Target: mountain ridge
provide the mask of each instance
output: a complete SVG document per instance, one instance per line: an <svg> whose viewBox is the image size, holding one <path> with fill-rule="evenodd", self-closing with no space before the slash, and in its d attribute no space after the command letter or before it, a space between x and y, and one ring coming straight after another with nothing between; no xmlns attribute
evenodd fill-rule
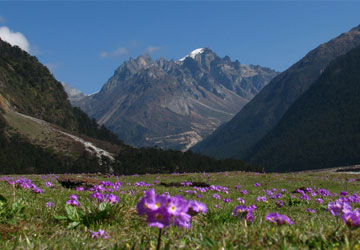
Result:
<svg viewBox="0 0 360 250"><path fill-rule="evenodd" d="M231 120L215 131L208 137L190 149L200 153L219 158L225 158L230 157L239 159L246 157L251 147L276 125L282 116L295 100L305 92L308 88L317 78L330 62L338 56L342 55L360 44L360 25L321 45L306 54L305 56L286 70L277 76L266 86Z"/></svg>
<svg viewBox="0 0 360 250"><path fill-rule="evenodd" d="M104 126L97 123L96 119L92 119L78 107L71 107L63 87L52 75L49 70L34 57L17 47L0 40L0 164L0 174L34 174L57 173L94 173L135 174L158 173L174 173L172 172L248 170L252 167L246 165L241 161L232 160L222 161L190 152L186 153L173 150L164 151L158 148L147 148L137 149L124 144L110 131Z"/></svg>
<svg viewBox="0 0 360 250"><path fill-rule="evenodd" d="M267 171L296 171L310 169L325 168L360 164L360 118L358 110L360 109L360 79L359 75L360 63L360 46L353 49L346 54L333 60L321 75L297 101L291 106L277 125L261 140L253 147L251 153L245 160L265 166Z"/></svg>
<svg viewBox="0 0 360 250"><path fill-rule="evenodd" d="M126 61L116 69L114 74L101 89L98 93L71 103L79 107L103 124L107 126L121 138L124 142L137 147L158 146L162 148L170 148L182 150L186 150L197 141L205 137L221 124L230 119L235 114L275 76L278 72L259 66L246 66L237 61L231 61L229 57L221 58L208 48L202 48L196 53L192 52L181 60L176 61L163 58L153 61L149 55L145 54L133 59Z"/></svg>

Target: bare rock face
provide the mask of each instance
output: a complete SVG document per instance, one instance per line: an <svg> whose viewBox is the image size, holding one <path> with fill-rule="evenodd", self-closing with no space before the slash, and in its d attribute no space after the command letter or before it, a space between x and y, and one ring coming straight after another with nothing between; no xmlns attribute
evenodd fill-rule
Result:
<svg viewBox="0 0 360 250"><path fill-rule="evenodd" d="M152 60L149 55L142 55L135 59L131 59L123 63L98 93L78 100L72 100L72 104L79 107L113 131L126 143L138 147L156 146L167 149L186 150L207 136L223 123L228 121L268 83L278 74L273 70L259 66L246 66L237 61L232 62L228 56L221 58L208 48L202 48L193 51L188 55L177 61L161 58L156 61Z"/></svg>

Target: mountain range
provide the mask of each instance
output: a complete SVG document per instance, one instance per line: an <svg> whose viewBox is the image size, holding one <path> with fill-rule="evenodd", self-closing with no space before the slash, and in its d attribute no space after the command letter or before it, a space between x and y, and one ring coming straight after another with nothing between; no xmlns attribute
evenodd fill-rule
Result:
<svg viewBox="0 0 360 250"><path fill-rule="evenodd" d="M257 95L233 118L229 122L218 128L215 132L192 148L196 152L219 158L230 158L245 159L249 158L252 151L252 147L257 143L272 129L277 125L286 112L298 98L304 94L309 88L320 76L331 61L360 45L360 25L348 31L308 52L303 58L286 70L277 76Z"/></svg>
<svg viewBox="0 0 360 250"><path fill-rule="evenodd" d="M331 62L321 75L302 96L297 99L274 128L252 148L251 152L246 160L264 166L267 171L293 171L354 165L360 163L360 50L360 46Z"/></svg>
<svg viewBox="0 0 360 250"><path fill-rule="evenodd" d="M124 62L98 93L86 95L55 79L48 69L34 57L17 47L0 40L0 174L27 173L110 172L121 174L172 172L252 170L257 171L263 167L267 171L291 171L359 164L360 140L360 84L360 25L309 52L306 56L279 75L275 71L258 66L245 66L227 57L221 58L208 48L197 49L178 61L162 59L154 61L147 54ZM237 106L240 110L234 118L221 126L205 140L186 152L160 149L165 148L187 149L236 112ZM108 126L138 147L145 147L139 149L126 145L105 126ZM198 151L219 158L230 157L234 159L218 160L200 155ZM78 107L72 107L70 102L88 111L92 118ZM252 165L245 164L236 158L242 158Z"/></svg>
<svg viewBox="0 0 360 250"><path fill-rule="evenodd" d="M69 173L99 173L129 174L162 173L208 171L250 170L250 168L241 161L233 160L222 161L190 152L185 153L178 151L170 150L166 151L156 148L137 149L125 144L114 134L104 126L97 123L96 119L91 119L81 109L71 106L62 84L54 78L49 69L40 63L37 59L21 49L0 39L0 174ZM78 91L71 91L78 96Z"/></svg>
<svg viewBox="0 0 360 250"><path fill-rule="evenodd" d="M98 93L77 99L68 92L73 105L79 107L91 117L96 119L115 133L122 140L126 143L138 147L151 147L156 146L166 149L175 149L185 151L210 134L219 126L229 120L265 86L273 78L279 73L266 67L252 65L246 66L237 61L233 61L226 55L223 59L208 48L201 48L193 51L183 58L177 61L161 58L155 61L150 56L146 54L124 62Z"/></svg>

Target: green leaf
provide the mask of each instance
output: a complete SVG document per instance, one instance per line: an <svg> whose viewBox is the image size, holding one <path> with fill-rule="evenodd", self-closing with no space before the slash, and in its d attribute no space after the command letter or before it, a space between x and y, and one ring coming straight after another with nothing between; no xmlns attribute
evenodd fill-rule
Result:
<svg viewBox="0 0 360 250"><path fill-rule="evenodd" d="M103 202L99 204L99 211L105 211L108 207L109 203L107 202Z"/></svg>
<svg viewBox="0 0 360 250"><path fill-rule="evenodd" d="M73 221L79 221L79 218L76 207L72 206L67 204L66 206L65 204L65 208L67 215L68 218Z"/></svg>
<svg viewBox="0 0 360 250"><path fill-rule="evenodd" d="M54 219L59 220L66 220L69 218L64 216L55 215L54 218Z"/></svg>
<svg viewBox="0 0 360 250"><path fill-rule="evenodd" d="M77 227L80 223L76 221L72 222L68 225L68 228L73 228Z"/></svg>
<svg viewBox="0 0 360 250"><path fill-rule="evenodd" d="M166 246L165 244L164 250L169 250L170 248L170 244L171 246L170 242L167 242Z"/></svg>
<svg viewBox="0 0 360 250"><path fill-rule="evenodd" d="M207 247L215 247L215 242L209 238L208 237L204 237L204 240L202 241L196 238L193 238L194 241L199 244Z"/></svg>
<svg viewBox="0 0 360 250"><path fill-rule="evenodd" d="M7 203L7 200L4 196L0 195L0 202Z"/></svg>
<svg viewBox="0 0 360 250"><path fill-rule="evenodd" d="M11 213L22 213L23 209L24 211L25 205L23 203L23 201L24 200L20 199L18 201L12 204Z"/></svg>

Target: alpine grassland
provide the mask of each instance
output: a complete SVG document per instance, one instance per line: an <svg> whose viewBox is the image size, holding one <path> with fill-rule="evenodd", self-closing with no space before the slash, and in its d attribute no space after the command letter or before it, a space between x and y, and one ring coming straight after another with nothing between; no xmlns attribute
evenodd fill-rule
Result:
<svg viewBox="0 0 360 250"><path fill-rule="evenodd" d="M303 172L279 174L243 172L194 173L155 174L124 176L112 176L85 174L5 176L0 177L0 249L360 249L360 203L358 175L349 173L338 173L328 170L315 172Z"/></svg>

